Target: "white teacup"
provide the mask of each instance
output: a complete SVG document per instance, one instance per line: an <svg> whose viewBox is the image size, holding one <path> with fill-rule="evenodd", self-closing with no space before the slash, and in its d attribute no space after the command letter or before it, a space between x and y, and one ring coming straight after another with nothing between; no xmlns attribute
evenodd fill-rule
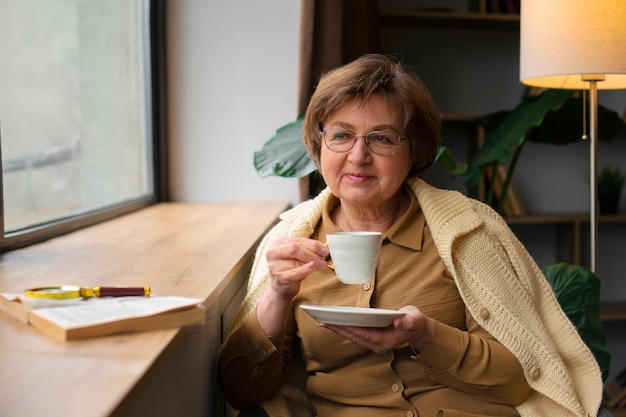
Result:
<svg viewBox="0 0 626 417"><path fill-rule="evenodd" d="M382 235L378 232L338 232L327 234L326 238L330 252L333 268L339 280L347 284L360 284L365 283L374 277L377 264L379 250L382 242Z"/></svg>

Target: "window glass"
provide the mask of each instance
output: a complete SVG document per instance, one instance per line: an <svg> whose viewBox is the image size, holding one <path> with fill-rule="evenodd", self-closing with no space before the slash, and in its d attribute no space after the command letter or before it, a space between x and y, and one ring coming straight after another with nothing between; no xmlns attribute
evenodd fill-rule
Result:
<svg viewBox="0 0 626 417"><path fill-rule="evenodd" d="M149 25L147 1L138 0L0 0L0 142L2 155L3 205L5 233L151 196L153 192L151 157Z"/></svg>

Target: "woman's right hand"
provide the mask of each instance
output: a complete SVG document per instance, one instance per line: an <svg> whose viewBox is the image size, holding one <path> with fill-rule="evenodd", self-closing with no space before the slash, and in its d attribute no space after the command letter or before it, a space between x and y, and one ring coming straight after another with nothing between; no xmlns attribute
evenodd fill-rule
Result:
<svg viewBox="0 0 626 417"><path fill-rule="evenodd" d="M299 292L301 281L313 272L326 267L327 264L325 260L329 253L327 246L316 240L303 237L285 237L277 240L265 251L271 278L271 286L270 291L273 291L276 297L290 301Z"/></svg>
<svg viewBox="0 0 626 417"><path fill-rule="evenodd" d="M301 281L313 272L326 267L325 259L329 253L328 248L319 241L302 237L285 237L277 240L269 246L266 255L271 278L270 288L264 295L257 306L256 312L259 323L268 337L279 335L284 331L287 314L291 301L295 295L299 292Z"/></svg>

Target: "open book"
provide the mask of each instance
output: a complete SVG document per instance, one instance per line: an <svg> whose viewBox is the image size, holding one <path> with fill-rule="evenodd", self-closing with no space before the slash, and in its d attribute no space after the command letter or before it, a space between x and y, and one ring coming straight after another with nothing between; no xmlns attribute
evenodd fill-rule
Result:
<svg viewBox="0 0 626 417"><path fill-rule="evenodd" d="M21 321L32 325L54 339L62 341L108 335L125 332L155 330L187 326L204 322L205 312L200 299L173 296L133 297L114 297L62 300L31 299L20 295L0 293L0 310Z"/></svg>

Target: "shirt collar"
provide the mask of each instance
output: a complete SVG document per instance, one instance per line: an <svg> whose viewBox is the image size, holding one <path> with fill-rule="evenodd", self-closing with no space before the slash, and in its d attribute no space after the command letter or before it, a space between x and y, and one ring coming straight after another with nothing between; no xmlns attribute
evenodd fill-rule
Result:
<svg viewBox="0 0 626 417"><path fill-rule="evenodd" d="M383 241L388 240L397 245L405 247L417 251L422 249L424 226L425 228L425 219L415 195L409 187L405 186L405 189L410 198L410 205L408 209L383 236ZM322 212L322 218L318 233L319 238L324 238L327 233L341 231L337 225L331 219L330 214L335 207L340 202L336 196L332 195L327 201L326 206Z"/></svg>
<svg viewBox="0 0 626 417"><path fill-rule="evenodd" d="M397 245L405 247L417 251L422 249L424 226L425 228L425 219L423 213L415 195L409 187L404 187L410 198L410 205L408 209L392 226L382 237L385 238Z"/></svg>

